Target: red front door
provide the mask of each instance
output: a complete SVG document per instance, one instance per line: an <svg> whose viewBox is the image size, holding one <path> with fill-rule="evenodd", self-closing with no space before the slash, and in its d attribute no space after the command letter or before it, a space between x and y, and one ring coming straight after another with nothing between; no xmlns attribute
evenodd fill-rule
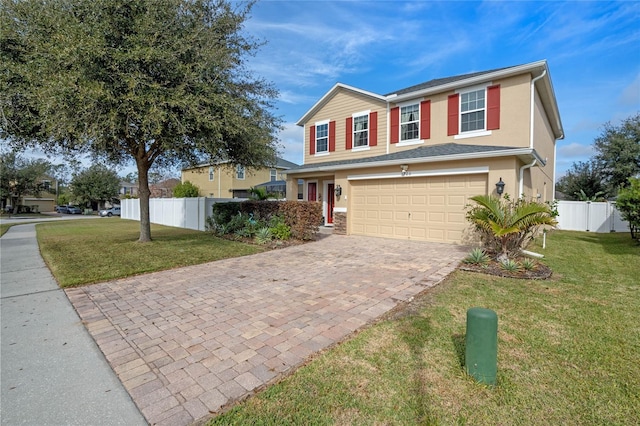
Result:
<svg viewBox="0 0 640 426"><path fill-rule="evenodd" d="M308 196L307 200L310 201L317 201L317 185L314 181L314 183L308 183Z"/></svg>
<svg viewBox="0 0 640 426"><path fill-rule="evenodd" d="M326 197L327 201L327 223L332 225L333 221L334 199L335 199L334 192L334 185L333 183L329 183L327 187L327 191L328 193Z"/></svg>

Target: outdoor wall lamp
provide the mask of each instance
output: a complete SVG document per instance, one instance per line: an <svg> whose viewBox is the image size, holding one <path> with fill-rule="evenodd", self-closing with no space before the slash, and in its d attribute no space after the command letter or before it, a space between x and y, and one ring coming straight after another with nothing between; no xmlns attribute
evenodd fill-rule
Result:
<svg viewBox="0 0 640 426"><path fill-rule="evenodd" d="M409 166L407 164L403 164L400 166L401 170L401 174L402 176L406 176L407 175Z"/></svg>
<svg viewBox="0 0 640 426"><path fill-rule="evenodd" d="M340 185L337 185L335 188L335 196L337 197L341 196L342 192L342 189Z"/></svg>
<svg viewBox="0 0 640 426"><path fill-rule="evenodd" d="M498 182L494 185L496 186L496 191L499 196L503 194L504 190L505 184L500 177Z"/></svg>

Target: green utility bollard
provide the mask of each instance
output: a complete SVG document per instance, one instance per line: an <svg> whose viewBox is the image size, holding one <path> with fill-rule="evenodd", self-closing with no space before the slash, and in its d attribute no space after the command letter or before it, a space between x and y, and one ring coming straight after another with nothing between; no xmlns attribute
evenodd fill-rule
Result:
<svg viewBox="0 0 640 426"><path fill-rule="evenodd" d="M495 385L497 373L497 330L498 320L496 312L489 309L474 307L467 310L467 324L465 358L465 369L468 374L475 378L478 382L490 385Z"/></svg>

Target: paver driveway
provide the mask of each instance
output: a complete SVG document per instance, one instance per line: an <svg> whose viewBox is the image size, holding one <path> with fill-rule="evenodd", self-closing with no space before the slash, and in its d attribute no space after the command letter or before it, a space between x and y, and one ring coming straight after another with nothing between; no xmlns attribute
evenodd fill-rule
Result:
<svg viewBox="0 0 640 426"><path fill-rule="evenodd" d="M208 416L230 403L260 389L300 365L311 355L342 340L354 331L425 289L439 282L455 268L467 251L462 247L442 244L332 235L312 243L254 255L145 275L68 290L67 294L109 362L150 424L185 425Z"/></svg>

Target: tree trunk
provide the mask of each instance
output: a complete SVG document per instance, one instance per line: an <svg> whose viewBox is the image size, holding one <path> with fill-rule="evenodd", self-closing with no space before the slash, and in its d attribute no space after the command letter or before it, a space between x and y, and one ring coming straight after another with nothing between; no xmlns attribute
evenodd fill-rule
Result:
<svg viewBox="0 0 640 426"><path fill-rule="evenodd" d="M136 159L138 174L138 182L139 186L138 191L140 206L140 234L138 242L150 242L151 240L149 203L150 193L148 181L148 171L150 167L145 159Z"/></svg>

